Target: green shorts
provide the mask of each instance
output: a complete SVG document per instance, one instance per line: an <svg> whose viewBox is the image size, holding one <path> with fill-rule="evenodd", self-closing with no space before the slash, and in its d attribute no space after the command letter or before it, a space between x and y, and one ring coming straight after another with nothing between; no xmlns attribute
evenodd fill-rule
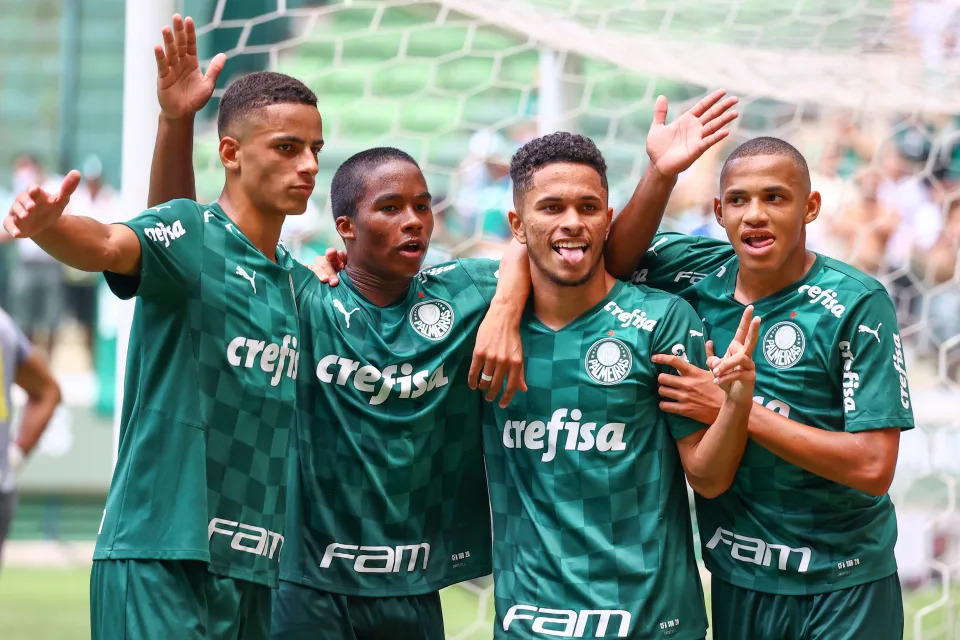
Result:
<svg viewBox="0 0 960 640"><path fill-rule="evenodd" d="M803 596L770 594L737 587L716 579L712 583L712 615L714 640L889 640L903 640L904 618L902 595L898 574L886 578L837 591Z"/></svg>
<svg viewBox="0 0 960 640"><path fill-rule="evenodd" d="M216 575L208 572L205 563L194 561L126 560L96 560L91 571L91 640L268 640L271 590L266 586Z"/></svg>
<svg viewBox="0 0 960 640"><path fill-rule="evenodd" d="M445 640L440 598L438 592L414 596L392 597L361 597L336 594L281 580L279 589L274 593L271 630L273 640Z"/></svg>

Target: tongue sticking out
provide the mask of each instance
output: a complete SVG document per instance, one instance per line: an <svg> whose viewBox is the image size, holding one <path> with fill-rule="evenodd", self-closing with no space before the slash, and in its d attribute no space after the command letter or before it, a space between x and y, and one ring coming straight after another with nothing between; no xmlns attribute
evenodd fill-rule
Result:
<svg viewBox="0 0 960 640"><path fill-rule="evenodd" d="M773 244L774 238L770 236L766 236L762 237L753 237L749 238L747 242L751 247L756 248L763 248Z"/></svg>
<svg viewBox="0 0 960 640"><path fill-rule="evenodd" d="M584 257L585 253L582 248L566 248L562 247L557 249L558 253L560 254L564 261L571 265L577 265Z"/></svg>

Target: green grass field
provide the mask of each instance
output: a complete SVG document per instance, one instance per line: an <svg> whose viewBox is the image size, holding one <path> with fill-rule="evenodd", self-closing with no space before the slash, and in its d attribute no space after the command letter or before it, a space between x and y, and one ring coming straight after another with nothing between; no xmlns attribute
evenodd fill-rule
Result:
<svg viewBox="0 0 960 640"><path fill-rule="evenodd" d="M5 640L69 640L89 638L88 609L88 569L32 569L10 568L0 572L0 639ZM443 590L442 595L448 637L460 640L490 640L493 615L491 599L486 600L483 611L478 611L478 595L474 590L458 586ZM956 640L960 635L960 587L954 589L946 604L924 616L920 635L914 635L913 616L918 610L940 600L941 594L932 590L909 593L906 600L907 619L906 640Z"/></svg>

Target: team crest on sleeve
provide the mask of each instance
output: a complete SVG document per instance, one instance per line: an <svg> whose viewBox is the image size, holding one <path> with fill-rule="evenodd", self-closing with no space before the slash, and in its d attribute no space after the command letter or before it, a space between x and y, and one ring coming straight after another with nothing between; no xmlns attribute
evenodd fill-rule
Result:
<svg viewBox="0 0 960 640"><path fill-rule="evenodd" d="M585 368L590 378L600 384L605 385L611 385L621 382L631 372L633 356L630 350L623 342L615 338L604 338L597 341L588 349L585 359Z"/></svg>
<svg viewBox="0 0 960 640"><path fill-rule="evenodd" d="M776 369L786 369L795 365L804 353L805 347L805 337L797 325L789 321L783 321L775 324L767 330L763 338L763 354L768 363Z"/></svg>
<svg viewBox="0 0 960 640"><path fill-rule="evenodd" d="M418 303L409 311L409 320L414 331L423 337L435 341L443 340L449 332L454 320L454 313L451 305L442 300L436 299Z"/></svg>

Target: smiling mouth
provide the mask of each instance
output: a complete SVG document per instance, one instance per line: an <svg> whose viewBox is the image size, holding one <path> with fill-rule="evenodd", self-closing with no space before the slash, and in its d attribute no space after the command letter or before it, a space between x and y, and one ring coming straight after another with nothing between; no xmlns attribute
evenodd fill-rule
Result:
<svg viewBox="0 0 960 640"><path fill-rule="evenodd" d="M582 241L559 241L552 244L552 249L569 265L575 265L582 261L585 255L587 248L587 244Z"/></svg>

